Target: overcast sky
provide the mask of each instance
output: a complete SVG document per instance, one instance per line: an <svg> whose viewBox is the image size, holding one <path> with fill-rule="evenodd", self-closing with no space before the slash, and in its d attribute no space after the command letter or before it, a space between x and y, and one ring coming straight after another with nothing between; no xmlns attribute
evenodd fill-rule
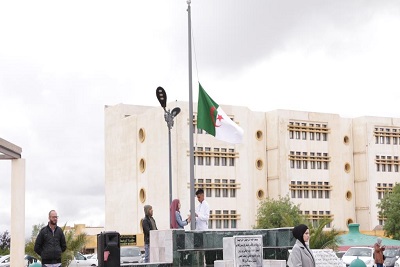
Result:
<svg viewBox="0 0 400 267"><path fill-rule="evenodd" d="M188 21L186 0L170 0L132 1L0 1L0 137L21 147L26 161L26 235L30 236L33 225L46 222L49 209L56 209L60 216L59 223L71 225L81 223L91 226L104 226L104 105L125 104L159 106L155 93L156 86L163 86L167 93L169 102L175 100L188 101ZM193 100L197 102L197 81L201 82L204 88L218 104L246 106L255 111L282 109L335 113L344 117L373 116L400 117L400 1L318 0L192 0L193 68ZM0 232L10 229L10 186L11 180L10 161L0 161Z"/></svg>

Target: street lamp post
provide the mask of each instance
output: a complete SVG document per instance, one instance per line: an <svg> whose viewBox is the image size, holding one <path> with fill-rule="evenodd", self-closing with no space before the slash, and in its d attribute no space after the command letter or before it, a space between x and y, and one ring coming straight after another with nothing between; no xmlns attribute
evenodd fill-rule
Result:
<svg viewBox="0 0 400 267"><path fill-rule="evenodd" d="M179 107L175 107L172 111L166 109L167 96L165 91L162 87L158 87L156 90L156 94L157 98L160 103L160 104L164 110L164 117L167 124L168 130L169 155L169 204L173 203L172 202L172 169L171 150L171 130L174 124L174 118L179 114L181 110Z"/></svg>

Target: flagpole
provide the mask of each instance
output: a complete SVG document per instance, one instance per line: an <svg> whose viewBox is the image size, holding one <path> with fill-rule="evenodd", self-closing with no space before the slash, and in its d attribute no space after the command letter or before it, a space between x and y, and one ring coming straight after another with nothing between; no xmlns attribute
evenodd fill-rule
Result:
<svg viewBox="0 0 400 267"><path fill-rule="evenodd" d="M195 230L195 201L194 194L195 196L194 187L195 182L194 177L194 150L193 152L194 146L193 135L194 131L193 118L193 107L192 84L192 62L191 39L191 9L190 5L192 0L187 0L188 7L187 12L188 10L188 41L189 75L189 134L190 166L190 204L191 230Z"/></svg>

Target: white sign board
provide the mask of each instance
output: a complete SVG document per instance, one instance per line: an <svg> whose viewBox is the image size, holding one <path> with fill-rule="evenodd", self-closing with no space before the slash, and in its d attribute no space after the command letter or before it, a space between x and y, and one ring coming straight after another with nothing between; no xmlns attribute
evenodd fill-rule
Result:
<svg viewBox="0 0 400 267"><path fill-rule="evenodd" d="M240 267L263 267L263 244L261 235L251 235L249 236L234 236L235 254L235 266Z"/></svg>
<svg viewBox="0 0 400 267"><path fill-rule="evenodd" d="M316 262L316 266L321 267L341 267L343 266L343 262L338 258L333 250L329 249L316 249L312 251Z"/></svg>

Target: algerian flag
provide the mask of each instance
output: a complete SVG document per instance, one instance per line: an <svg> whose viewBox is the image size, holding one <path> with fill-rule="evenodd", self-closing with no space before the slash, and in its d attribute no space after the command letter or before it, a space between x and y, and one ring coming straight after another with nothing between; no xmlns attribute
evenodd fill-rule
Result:
<svg viewBox="0 0 400 267"><path fill-rule="evenodd" d="M218 104L214 102L202 87L199 82L198 108L197 113L197 128L205 130L209 134L214 136L219 140L228 142L236 144L238 143L242 143L243 131L239 126L228 117Z"/></svg>

